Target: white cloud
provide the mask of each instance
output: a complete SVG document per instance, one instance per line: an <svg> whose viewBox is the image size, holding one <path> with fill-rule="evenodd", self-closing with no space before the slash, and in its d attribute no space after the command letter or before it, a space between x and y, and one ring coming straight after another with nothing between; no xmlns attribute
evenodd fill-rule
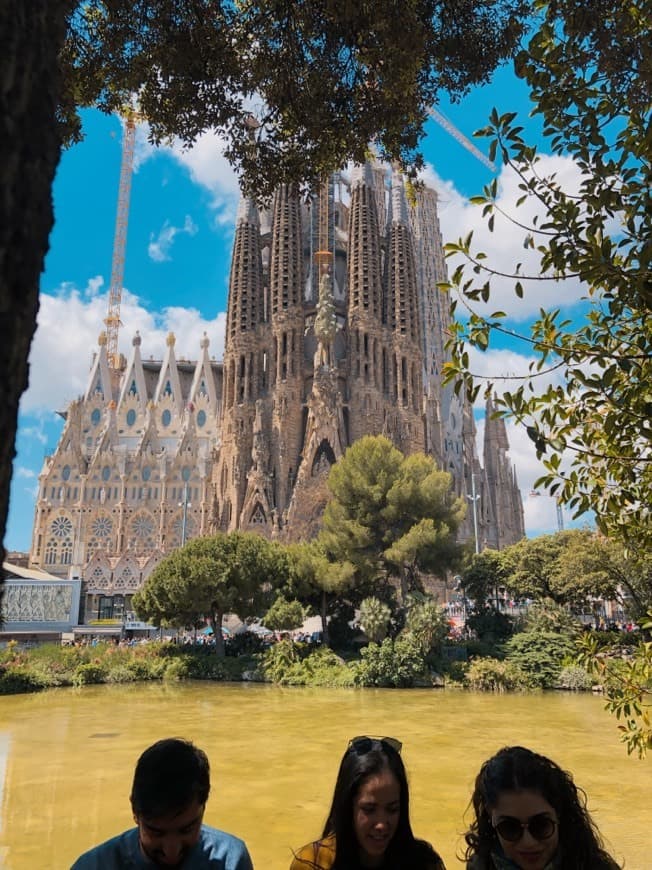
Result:
<svg viewBox="0 0 652 870"><path fill-rule="evenodd" d="M149 126L146 122L137 124L134 151L133 169L135 174L145 162L161 153L169 155L188 171L194 183L207 190L211 195L211 206L215 212L215 222L218 227L230 227L234 224L240 191L237 174L224 155L226 140L215 131L208 131L200 135L191 146L186 146L178 139L166 144L158 146L148 141Z"/></svg>
<svg viewBox="0 0 652 870"><path fill-rule="evenodd" d="M21 400L21 413L31 413L41 410L62 410L70 401L84 392L94 349L106 315L108 300L107 294L96 294L87 286L82 292L70 285L64 285L54 295L41 293L37 327L30 353L30 385ZM137 330L143 337L142 353L144 358L161 359L165 351L167 334L172 330L177 338L175 349L177 358L198 359L201 336L206 332L210 341L210 354L219 359L223 354L225 313L220 313L212 320L205 319L197 310L172 307L159 311L148 311L137 296L124 290L121 307L121 320L129 325L129 331L121 330L118 349L128 357L131 351L131 339ZM36 428L21 429L21 436L36 437L45 444L48 438Z"/></svg>
<svg viewBox="0 0 652 870"><path fill-rule="evenodd" d="M89 298L93 298L98 295L100 291L104 284L104 277L99 275L89 280L85 289L85 295Z"/></svg>
<svg viewBox="0 0 652 870"><path fill-rule="evenodd" d="M538 252L524 249L523 240L526 232L499 214L495 216L494 233L490 232L482 215L483 207L472 204L456 190L453 182L442 179L432 166L428 165L423 174L424 181L437 190L440 196L439 216L444 242L455 242L473 232L472 250L486 252L485 264L498 273L512 274L517 263L522 263L521 274L536 276L539 272L539 257ZM523 321L536 315L540 308L550 309L560 306L575 305L587 292L577 280L571 279L559 282L521 280L525 290L523 299L519 299L514 292L515 280L498 275L491 278L491 296L488 303L473 303L475 309L485 315L497 310L503 310L514 320ZM535 214L541 220L544 210L537 208L535 198L530 198L517 209L516 202L524 193L519 187L521 179L509 166L503 166L498 177L497 208L529 227ZM581 180L581 171L571 158L543 155L538 165L540 174L547 176L555 173L557 181L566 193L572 194L578 191ZM477 286L482 286L488 277L482 273L476 277ZM453 270L458 260L449 257L448 263L449 275ZM463 316L464 310L461 304L457 313ZM471 269L467 266L468 277L474 277Z"/></svg>
<svg viewBox="0 0 652 870"><path fill-rule="evenodd" d="M237 176L233 168L224 155L226 141L215 132L207 132L198 137L192 147L185 147L178 141L167 148L170 154L183 166L188 170L193 181L210 192L212 199L211 204L216 213L215 220L219 227L232 227L235 221L238 200L240 193Z"/></svg>
<svg viewBox="0 0 652 870"><path fill-rule="evenodd" d="M37 415L30 418L34 421L34 425L20 426L20 438L28 441L33 440L43 445L48 444L48 437L45 432L43 419ZM24 410L21 398L21 411Z"/></svg>
<svg viewBox="0 0 652 870"><path fill-rule="evenodd" d="M33 470L23 466L19 466L14 469L14 473L17 477L22 478L32 479L37 476Z"/></svg>
<svg viewBox="0 0 652 870"><path fill-rule="evenodd" d="M493 393L499 395L507 391L514 392L521 384L527 387L530 382L536 392L542 392L550 385L563 383L564 367L557 365L554 361L548 366L530 376L530 365L537 361L537 357L522 354L510 349L490 349L484 352L475 347L468 346L469 362L469 370L479 384L493 383ZM482 388L474 404L478 408L484 408L485 402Z"/></svg>
<svg viewBox="0 0 652 870"><path fill-rule="evenodd" d="M152 232L148 248L148 254L151 259L157 262L169 261L171 258L170 251L175 238L178 234L186 234L193 237L197 232L198 228L189 215L186 215L183 226L179 227L172 225L166 220L156 238Z"/></svg>
<svg viewBox="0 0 652 870"><path fill-rule="evenodd" d="M148 160L156 155L160 150L159 146L153 144L148 140L149 132L149 125L145 122L140 122L136 127L133 162L133 170L136 174L141 166ZM123 134L124 136L124 119L122 119Z"/></svg>

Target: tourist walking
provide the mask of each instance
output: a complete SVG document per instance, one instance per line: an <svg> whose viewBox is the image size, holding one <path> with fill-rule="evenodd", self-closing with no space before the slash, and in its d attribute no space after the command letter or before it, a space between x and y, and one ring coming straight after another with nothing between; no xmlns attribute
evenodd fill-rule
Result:
<svg viewBox="0 0 652 870"><path fill-rule="evenodd" d="M178 870L254 870L245 843L233 836L203 824L203 816L210 789L210 775L208 758L204 752L189 742L178 738L170 738L159 741L145 750L137 761L131 795L131 806L136 826L83 854L74 864L72 870L134 870L138 868L174 868Z"/></svg>
<svg viewBox="0 0 652 870"><path fill-rule="evenodd" d="M551 760L526 748L517 746L504 748L484 763L476 779L471 805L475 816L465 836L467 870L587 870L619 870L619 864L605 851L600 835L587 810L585 793L575 785L571 776Z"/></svg>
<svg viewBox="0 0 652 870"><path fill-rule="evenodd" d="M292 862L290 870L362 870L366 868L381 868L385 870L444 870L443 863L430 844L414 837L409 820L409 793L405 768L400 756L401 743L396 739L361 736L351 740L341 762L329 813L321 838L299 850Z"/></svg>

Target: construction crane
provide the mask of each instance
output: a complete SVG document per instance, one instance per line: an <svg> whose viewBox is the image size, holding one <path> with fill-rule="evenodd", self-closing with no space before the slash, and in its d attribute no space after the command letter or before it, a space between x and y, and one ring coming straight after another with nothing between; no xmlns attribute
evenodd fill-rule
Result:
<svg viewBox="0 0 652 870"><path fill-rule="evenodd" d="M431 106L428 111L431 117L462 145L488 168L495 173L496 165L484 154L460 131L438 110Z"/></svg>
<svg viewBox="0 0 652 870"><path fill-rule="evenodd" d="M137 113L129 112L126 116L122 144L122 151L117 210L110 283L108 312L105 320L107 340L107 354L110 367L116 371L121 367L121 356L118 350L118 335L121 324L120 312L124 272L126 243L133 167Z"/></svg>

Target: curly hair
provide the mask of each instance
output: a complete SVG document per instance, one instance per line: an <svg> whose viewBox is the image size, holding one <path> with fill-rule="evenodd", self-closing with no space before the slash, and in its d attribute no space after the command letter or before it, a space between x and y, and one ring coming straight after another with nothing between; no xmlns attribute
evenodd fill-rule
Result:
<svg viewBox="0 0 652 870"><path fill-rule="evenodd" d="M605 850L600 833L588 813L586 793L574 783L571 774L563 770L551 760L524 747L516 746L504 748L484 762L476 779L471 802L475 817L465 836L467 847L465 853L467 861L476 855L480 860L480 864L490 866L488 861L491 851L496 848L497 836L491 821L491 812L502 792L509 791L530 790L538 793L555 809L559 822L559 844L562 861L560 870L619 870L619 865Z"/></svg>

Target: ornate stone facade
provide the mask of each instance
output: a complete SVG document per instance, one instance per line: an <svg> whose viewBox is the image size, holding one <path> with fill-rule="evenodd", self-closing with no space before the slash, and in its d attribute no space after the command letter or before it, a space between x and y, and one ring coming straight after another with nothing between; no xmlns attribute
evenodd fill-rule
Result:
<svg viewBox="0 0 652 870"><path fill-rule="evenodd" d="M207 337L202 338L198 362L176 361L172 334L163 361L142 361L138 334L130 357L119 371L111 369L102 335L85 394L68 407L65 427L55 453L46 459L40 479L30 563L58 575L83 574L92 610L101 610L102 599L132 595L162 556L188 538L215 530L245 529L288 540L314 535L325 503L328 470L351 442L366 434L386 434L403 452L427 451L453 476L456 492L480 496L475 504L479 544L502 547L524 535L522 506L503 423L487 418L483 470L477 457L472 410L440 383L449 318L447 297L435 286L446 277L434 190L420 190L415 205L409 205L402 178L374 162L353 168L350 180L337 175L307 204L290 187L279 188L269 212L262 213L244 197L238 209L231 268L223 364L209 358ZM474 537L472 508L461 533Z"/></svg>

